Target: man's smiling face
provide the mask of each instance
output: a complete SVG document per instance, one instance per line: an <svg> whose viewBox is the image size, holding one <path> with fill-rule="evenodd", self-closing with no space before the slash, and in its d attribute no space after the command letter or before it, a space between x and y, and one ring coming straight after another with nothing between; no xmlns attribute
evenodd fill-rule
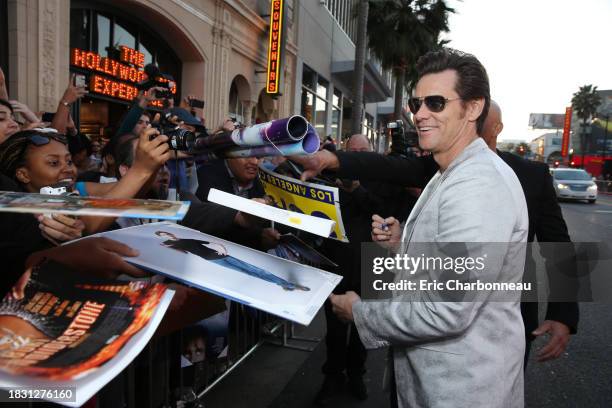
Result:
<svg viewBox="0 0 612 408"><path fill-rule="evenodd" d="M455 89L458 74L453 70L446 70L441 72L424 75L417 84L414 96L420 98L437 95L447 98L444 109L440 112L431 112L424 102L414 116L419 138L419 144L422 149L436 153L446 152L459 138L465 128L467 120L464 106Z"/></svg>

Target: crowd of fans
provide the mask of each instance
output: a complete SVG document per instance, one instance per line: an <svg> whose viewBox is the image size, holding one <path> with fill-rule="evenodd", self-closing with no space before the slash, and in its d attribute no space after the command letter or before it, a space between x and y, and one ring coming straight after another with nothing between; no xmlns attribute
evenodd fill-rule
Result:
<svg viewBox="0 0 612 408"><path fill-rule="evenodd" d="M278 244L281 233L267 222L206 200L211 188L265 202L265 194L258 177L258 165L283 171L284 157L222 159L198 164L189 154L170 149L168 139L155 125L164 114L178 127L194 132L204 130L203 115L189 106L189 96L175 108L173 99L165 99L166 110L151 109L157 87L141 92L112 135L107 138L92 138L82 133L71 117L71 106L88 94L86 89L74 85L73 77L61 98L54 113L34 112L24 104L9 97L3 74L0 69L0 190L39 193L41 188L60 185L82 196L113 198L178 199L191 201L191 208L181 223L191 228L264 251L270 250ZM45 262L56 261L79 273L108 278L128 275L134 279L151 279L149 275L126 262L123 257L136 256L137 252L120 243L104 238L96 238L69 243L79 238L108 230L137 225L151 220L98 217L91 216L78 218L59 214L51 216L1 213L0 218L2 233L1 249L8 259L9 268L2 275L2 291L16 297L22 296L31 270ZM359 290L359 243L370 240L371 213L391 214L401 220L405 219L415 199L414 192L386 184L362 184L353 180L335 180L341 191L342 214L351 244L301 235L304 239L340 265L334 272L347 277L338 291ZM223 299L178 283L170 282L176 294L158 332L165 334L213 315L227 307ZM346 325L336 319L326 306L329 328L328 345L331 351L323 372L338 375L344 370ZM365 351L353 329L350 348L358 352L348 372L362 397L366 398L362 378L364 371ZM355 135L346 141L346 151L373 151L369 141L364 135ZM228 117L213 133L231 131L239 124ZM335 142L328 137L321 148L336 150Z"/></svg>

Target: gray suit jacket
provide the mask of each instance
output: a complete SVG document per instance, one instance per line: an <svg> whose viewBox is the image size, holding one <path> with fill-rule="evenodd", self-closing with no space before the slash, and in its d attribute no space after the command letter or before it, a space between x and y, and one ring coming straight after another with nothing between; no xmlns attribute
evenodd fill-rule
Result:
<svg viewBox="0 0 612 408"><path fill-rule="evenodd" d="M367 348L393 346L394 366L399 405L403 407L523 407L523 381L524 331L520 310L520 291L510 298L506 295L502 301L495 301L491 294L479 291L476 298L469 301L440 301L439 292L422 290L405 292L398 298L387 301L361 301L353 304L353 314L360 337ZM404 229L402 252L410 254L411 246L426 242L501 243L494 246L482 244L480 248L490 252L482 271L471 272L470 281L521 282L525 256L524 245L507 243L526 243L528 230L528 216L523 192L515 173L478 137L457 157L443 173L438 172L425 188L409 217ZM423 271L425 277L434 278L428 271Z"/></svg>

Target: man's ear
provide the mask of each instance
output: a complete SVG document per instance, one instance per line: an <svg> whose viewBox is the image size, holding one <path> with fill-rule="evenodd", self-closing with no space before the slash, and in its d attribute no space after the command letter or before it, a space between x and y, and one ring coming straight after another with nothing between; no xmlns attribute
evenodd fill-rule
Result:
<svg viewBox="0 0 612 408"><path fill-rule="evenodd" d="M129 167L123 164L119 166L119 172L122 178L125 177L125 176L129 170Z"/></svg>
<svg viewBox="0 0 612 408"><path fill-rule="evenodd" d="M496 137L502 132L503 128L503 124L502 122L498 122L495 127L495 135Z"/></svg>
<svg viewBox="0 0 612 408"><path fill-rule="evenodd" d="M15 176L20 183L25 184L29 184L31 180L29 174L29 172L25 167L21 167L16 170L15 175Z"/></svg>
<svg viewBox="0 0 612 408"><path fill-rule="evenodd" d="M467 114L468 120L475 123L482 113L484 108L484 98L477 99L468 101Z"/></svg>

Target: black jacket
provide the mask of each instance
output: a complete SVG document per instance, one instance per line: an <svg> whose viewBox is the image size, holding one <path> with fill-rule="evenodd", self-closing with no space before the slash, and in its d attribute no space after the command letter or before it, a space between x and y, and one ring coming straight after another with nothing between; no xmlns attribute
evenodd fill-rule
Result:
<svg viewBox="0 0 612 408"><path fill-rule="evenodd" d="M25 214L4 212L0 212L0 251L2 262L2 269L0 273L0 299L5 295L16 281L25 271L25 261L30 254L36 251L50 247L49 242L41 235L36 218L31 214ZM0 191L20 191L20 188L10 179L0 174Z"/></svg>
<svg viewBox="0 0 612 408"><path fill-rule="evenodd" d="M570 237L557 200L549 171L546 164L528 161L510 153L498 151L498 155L513 169L524 191L529 215L529 226L528 241L533 242L535 237L540 242L570 242ZM407 186L424 187L437 171L438 167L432 156L415 158L388 157L375 153L353 152L336 152L340 164L338 177L383 181ZM548 302L545 319L561 322L567 325L572 333L576 333L579 317L578 305L574 302ZM528 336L538 325L538 311L537 302L521 303L526 332ZM551 276L551 280L556 278Z"/></svg>
<svg viewBox="0 0 612 408"><path fill-rule="evenodd" d="M211 187L234 195L232 180L223 160L217 160L201 166L197 171L199 187L195 195L202 203L193 202L188 213L181 223L186 226L225 239L254 248L258 248L260 244L262 227L246 229L234 224L234 219L238 211L218 204L208 202L207 198ZM265 193L259 179L255 179L253 188L248 191L248 198L262 198Z"/></svg>

